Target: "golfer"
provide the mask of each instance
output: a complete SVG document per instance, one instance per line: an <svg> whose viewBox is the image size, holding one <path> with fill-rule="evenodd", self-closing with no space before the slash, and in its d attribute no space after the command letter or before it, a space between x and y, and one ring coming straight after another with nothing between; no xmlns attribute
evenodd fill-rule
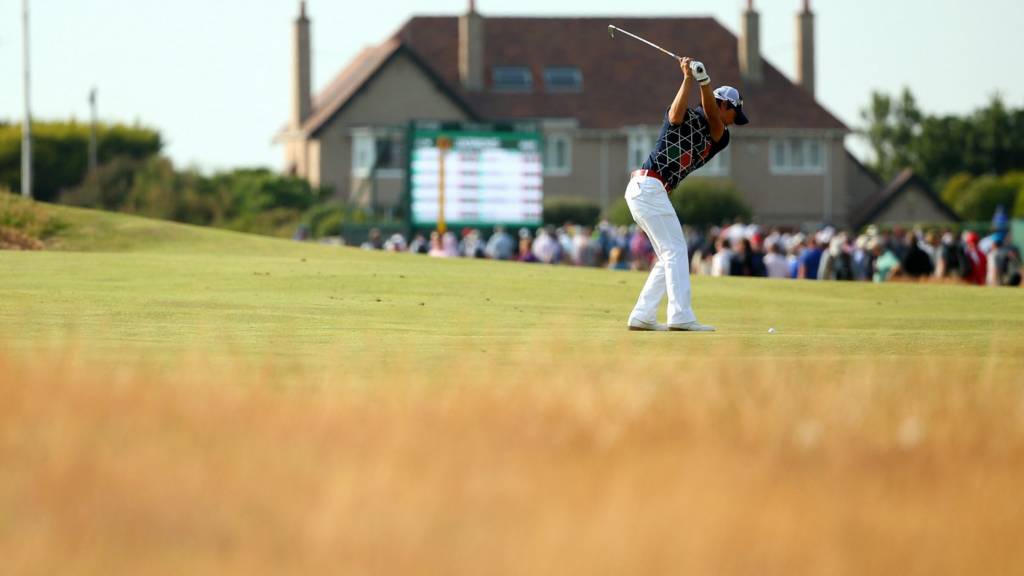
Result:
<svg viewBox="0 0 1024 576"><path fill-rule="evenodd" d="M709 76L703 64L686 57L679 60L684 80L664 119L657 144L640 170L634 171L625 192L625 197L633 218L650 239L657 257L657 261L628 320L629 330L712 332L714 328L698 322L692 309L688 251L680 222L668 196L685 177L701 167L729 145L730 135L727 126L748 124L739 92L734 87L722 86L712 92ZM689 109L687 103L695 82L700 84L701 107ZM667 326L656 322L658 308L667 291L668 299Z"/></svg>

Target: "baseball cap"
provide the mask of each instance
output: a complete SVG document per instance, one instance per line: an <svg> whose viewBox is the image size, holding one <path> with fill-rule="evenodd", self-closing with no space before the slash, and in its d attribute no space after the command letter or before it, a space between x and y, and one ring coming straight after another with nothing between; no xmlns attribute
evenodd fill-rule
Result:
<svg viewBox="0 0 1024 576"><path fill-rule="evenodd" d="M736 111L736 119L735 123L738 125L745 125L749 123L749 120L742 109L743 101L738 90L730 86L722 86L714 90L714 96L719 100L727 101Z"/></svg>

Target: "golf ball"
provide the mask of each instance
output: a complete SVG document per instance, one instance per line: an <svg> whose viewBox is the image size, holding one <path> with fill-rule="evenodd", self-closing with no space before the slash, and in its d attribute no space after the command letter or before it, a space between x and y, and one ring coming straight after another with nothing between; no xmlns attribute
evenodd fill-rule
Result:
<svg viewBox="0 0 1024 576"><path fill-rule="evenodd" d="M773 328L769 328L768 331L768 333L772 334L775 333L775 329Z"/></svg>

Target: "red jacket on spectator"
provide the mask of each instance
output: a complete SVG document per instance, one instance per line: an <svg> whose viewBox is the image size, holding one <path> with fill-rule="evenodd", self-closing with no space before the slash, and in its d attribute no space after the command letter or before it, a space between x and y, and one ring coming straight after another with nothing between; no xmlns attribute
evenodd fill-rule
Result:
<svg viewBox="0 0 1024 576"><path fill-rule="evenodd" d="M978 235L974 232L968 232L966 240L965 252L971 263L971 274L965 279L973 284L982 285L986 285L987 271L987 256L978 248Z"/></svg>

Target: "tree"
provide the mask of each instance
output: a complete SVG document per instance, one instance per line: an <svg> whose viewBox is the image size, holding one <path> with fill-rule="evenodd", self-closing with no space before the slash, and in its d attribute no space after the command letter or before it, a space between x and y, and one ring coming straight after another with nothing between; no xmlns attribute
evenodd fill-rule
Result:
<svg viewBox="0 0 1024 576"><path fill-rule="evenodd" d="M912 154L911 145L920 133L923 116L911 92L905 87L898 100L880 92L873 92L868 106L860 113L867 126L860 130L860 134L867 139L875 157L870 166L885 179L890 179L903 168L912 164Z"/></svg>
<svg viewBox="0 0 1024 576"><path fill-rule="evenodd" d="M751 210L744 202L731 182L718 182L701 178L691 178L683 181L671 195L671 201L681 221L692 226L706 227L732 221L738 218L749 220L751 216Z"/></svg>
<svg viewBox="0 0 1024 576"><path fill-rule="evenodd" d="M34 122L32 126L33 144L33 194L36 199L44 201L56 201L62 191L80 185L86 177L88 158L89 124L70 122ZM159 154L164 144L159 132L151 128L116 124L100 124L98 128L98 159L101 164L123 157L139 160ZM0 125L0 185L17 191L21 185L21 125Z"/></svg>
<svg viewBox="0 0 1024 576"><path fill-rule="evenodd" d="M950 178L941 194L942 199L963 219L969 221L986 221L992 218L998 206L1002 205L1008 214L1015 214L1019 217L1024 215L1024 171L1013 171L998 177L991 175L975 177L967 173L959 173Z"/></svg>
<svg viewBox="0 0 1024 576"><path fill-rule="evenodd" d="M1024 108L1011 110L997 93L987 104L969 115L927 115L920 111L911 93L905 88L898 100L882 93L873 93L868 105L860 114L866 125L857 132L868 141L874 156L871 166L884 178L891 178L900 170L908 167L937 188L942 188L947 179L961 172L977 176L988 174L1000 175L1010 171L1024 169Z"/></svg>

